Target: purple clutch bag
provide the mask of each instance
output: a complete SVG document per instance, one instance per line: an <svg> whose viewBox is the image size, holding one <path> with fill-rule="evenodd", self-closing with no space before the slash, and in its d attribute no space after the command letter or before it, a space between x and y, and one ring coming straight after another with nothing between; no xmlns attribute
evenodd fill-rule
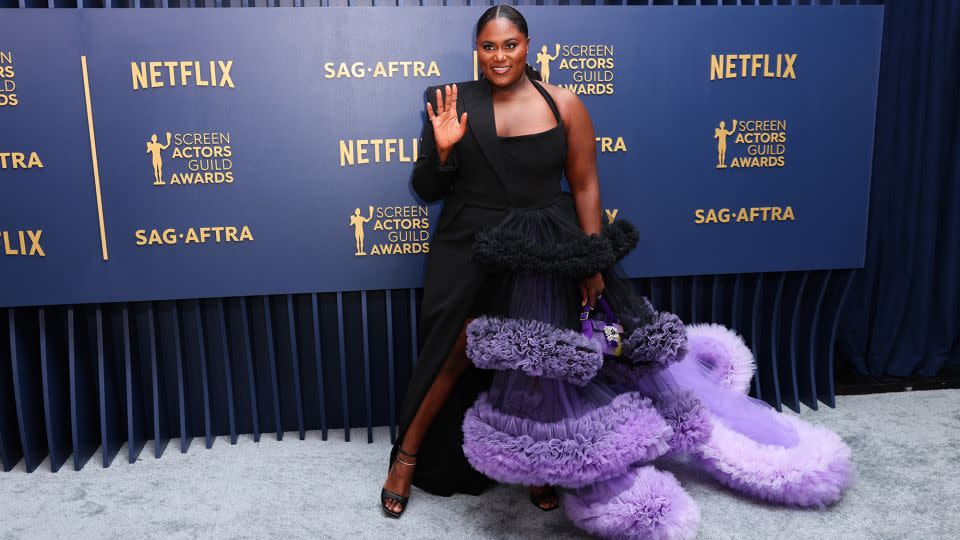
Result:
<svg viewBox="0 0 960 540"><path fill-rule="evenodd" d="M580 315L583 335L600 345L603 356L618 357L622 354L622 336L624 329L603 297L599 295L598 303L603 309L606 320L589 318L593 308L589 304L585 305Z"/></svg>

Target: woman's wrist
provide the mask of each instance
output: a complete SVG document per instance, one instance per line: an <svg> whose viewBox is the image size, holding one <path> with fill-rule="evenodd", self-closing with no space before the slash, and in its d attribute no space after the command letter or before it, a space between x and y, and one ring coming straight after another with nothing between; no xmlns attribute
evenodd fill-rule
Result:
<svg viewBox="0 0 960 540"><path fill-rule="evenodd" d="M443 166L446 162L452 151L452 148L446 148L442 149L438 147L437 152L440 165Z"/></svg>

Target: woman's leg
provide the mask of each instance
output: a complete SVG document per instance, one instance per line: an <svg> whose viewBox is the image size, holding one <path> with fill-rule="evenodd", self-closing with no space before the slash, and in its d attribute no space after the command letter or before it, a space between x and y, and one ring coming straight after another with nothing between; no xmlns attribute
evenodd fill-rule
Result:
<svg viewBox="0 0 960 540"><path fill-rule="evenodd" d="M434 418L449 397L459 378L471 363L465 353L466 341L465 328L473 318L468 318L461 329L454 344L450 350L439 373L425 396L403 438L398 445L399 449L408 454L416 454ZM395 463L390 469L384 488L402 496L408 496L414 470L413 466ZM388 500L386 504L390 510L397 512L402 510L402 504L393 500ZM400 454L400 459L409 464L414 459Z"/></svg>
<svg viewBox="0 0 960 540"><path fill-rule="evenodd" d="M465 329L473 318L467 318L441 369L417 411L398 448L408 454L416 454L434 418L449 397L459 378L471 363L465 353L466 343ZM388 477L384 485L386 489L401 496L408 496L414 472L414 466L395 462L388 473ZM554 489L548 486L530 487L530 493L540 497L539 506L545 510L554 508L560 504ZM388 509L395 512L402 511L402 504L391 499L386 502ZM415 463L414 458L398 454L398 459L406 463Z"/></svg>

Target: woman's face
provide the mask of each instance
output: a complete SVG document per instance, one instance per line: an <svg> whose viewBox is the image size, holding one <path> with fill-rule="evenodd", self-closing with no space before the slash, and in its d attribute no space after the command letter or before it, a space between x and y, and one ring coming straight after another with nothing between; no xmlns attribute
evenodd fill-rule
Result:
<svg viewBox="0 0 960 540"><path fill-rule="evenodd" d="M509 86L517 82L525 73L526 58L529 42L529 38L522 33L509 19L498 17L487 22L478 36L476 41L479 67L484 77L497 86Z"/></svg>

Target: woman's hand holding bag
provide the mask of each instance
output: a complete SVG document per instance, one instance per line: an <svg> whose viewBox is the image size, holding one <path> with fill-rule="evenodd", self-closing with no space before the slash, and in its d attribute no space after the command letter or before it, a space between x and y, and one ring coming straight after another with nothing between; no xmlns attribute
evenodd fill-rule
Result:
<svg viewBox="0 0 960 540"><path fill-rule="evenodd" d="M604 312L606 320L591 319L590 315L594 308L590 304L585 305L580 315L581 325L581 333L593 341L599 344L604 356L613 357L618 357L622 355L623 328L610 307L602 296L598 296L597 300Z"/></svg>

